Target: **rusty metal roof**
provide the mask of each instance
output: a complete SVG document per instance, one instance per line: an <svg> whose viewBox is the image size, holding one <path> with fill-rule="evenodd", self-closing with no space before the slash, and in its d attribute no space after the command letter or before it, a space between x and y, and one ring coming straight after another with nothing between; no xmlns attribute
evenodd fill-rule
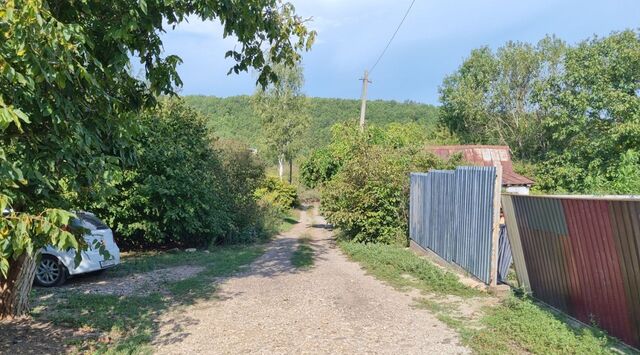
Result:
<svg viewBox="0 0 640 355"><path fill-rule="evenodd" d="M426 149L441 158L448 158L457 153L462 153L464 160L471 164L479 166L492 166L496 163L502 164L502 174L503 186L531 186L535 182L524 176L518 174L514 172L510 154L510 148L506 146L480 145L447 145L445 146L427 146Z"/></svg>

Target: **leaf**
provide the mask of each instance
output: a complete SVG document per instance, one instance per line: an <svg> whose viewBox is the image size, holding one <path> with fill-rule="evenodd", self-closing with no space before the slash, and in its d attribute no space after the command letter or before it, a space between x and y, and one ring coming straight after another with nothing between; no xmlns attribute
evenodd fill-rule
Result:
<svg viewBox="0 0 640 355"><path fill-rule="evenodd" d="M8 275L9 269L9 262L6 258L2 257L0 257L0 276L4 277L5 279Z"/></svg>
<svg viewBox="0 0 640 355"><path fill-rule="evenodd" d="M147 14L147 5L146 0L139 0L139 4L140 8L145 15Z"/></svg>

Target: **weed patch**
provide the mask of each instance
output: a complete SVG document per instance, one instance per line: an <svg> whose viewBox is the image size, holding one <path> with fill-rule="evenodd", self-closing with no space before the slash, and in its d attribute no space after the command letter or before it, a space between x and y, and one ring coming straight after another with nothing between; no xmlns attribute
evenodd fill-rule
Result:
<svg viewBox="0 0 640 355"><path fill-rule="evenodd" d="M299 240L297 249L292 255L291 261L294 267L301 269L308 269L312 267L314 263L314 251L310 244L310 238L307 236L302 236Z"/></svg>
<svg viewBox="0 0 640 355"><path fill-rule="evenodd" d="M292 209L283 216L282 217L281 222L279 228L278 228L280 233L285 233L291 230L294 226L298 224L300 219L300 211L296 209Z"/></svg>
<svg viewBox="0 0 640 355"><path fill-rule="evenodd" d="M454 295L462 297L470 297L484 295L481 291L476 290L462 284L456 275L442 270L426 260L418 256L408 249L392 245L374 244L366 244L340 241L338 246L352 259L360 263L364 268L375 276L387 282L396 287L413 287L421 290L438 294Z"/></svg>
<svg viewBox="0 0 640 355"><path fill-rule="evenodd" d="M602 332L591 328L582 327L575 329L549 311L539 306L529 299L522 299L512 296L503 301L500 305L485 310L485 314L480 320L482 327L475 331L467 331L470 335L467 343L478 353L485 354L500 352L506 354L517 353L526 351L537 354L545 353L568 354L611 354L615 353L612 349L614 342Z"/></svg>

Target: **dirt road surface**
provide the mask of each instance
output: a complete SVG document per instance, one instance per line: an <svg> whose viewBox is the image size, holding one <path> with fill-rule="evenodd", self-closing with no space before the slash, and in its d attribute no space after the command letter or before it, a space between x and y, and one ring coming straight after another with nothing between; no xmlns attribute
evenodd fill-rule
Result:
<svg viewBox="0 0 640 355"><path fill-rule="evenodd" d="M201 354L276 353L301 354L336 353L355 354L370 353L403 354L462 354L470 352L460 344L457 334L425 310L414 308L413 296L399 291L366 274L357 263L349 261L335 245L331 233L315 207L302 212L300 222L289 232L270 243L265 254L243 272L222 282L218 287L217 298L167 313L160 320L160 331L154 341L155 352L163 354ZM315 253L315 265L309 270L297 270L290 262L300 236L309 236Z"/></svg>

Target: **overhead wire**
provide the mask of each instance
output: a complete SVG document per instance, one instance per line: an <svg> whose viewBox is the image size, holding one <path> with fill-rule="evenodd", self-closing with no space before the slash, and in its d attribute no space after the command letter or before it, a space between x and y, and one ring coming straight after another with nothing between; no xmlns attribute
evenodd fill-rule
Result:
<svg viewBox="0 0 640 355"><path fill-rule="evenodd" d="M374 64L369 71L370 74L373 71L380 61L393 41L407 17L411 10L416 0L412 0L412 1L404 15L404 16L398 25L395 31L387 43L385 47L381 53L378 57Z"/></svg>

